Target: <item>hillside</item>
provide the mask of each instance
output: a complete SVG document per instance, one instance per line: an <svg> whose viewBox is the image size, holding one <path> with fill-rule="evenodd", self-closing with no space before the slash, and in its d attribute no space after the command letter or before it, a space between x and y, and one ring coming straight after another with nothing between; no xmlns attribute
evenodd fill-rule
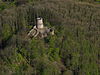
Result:
<svg viewBox="0 0 100 75"><path fill-rule="evenodd" d="M91 0L29 0L27 1L21 0L15 1L17 0L7 0L9 1L4 0L4 2L0 0L0 52L0 75L99 75L100 73L100 21L100 5L99 1ZM28 33L36 23L36 18L41 16L44 20L44 25L48 27L53 27L55 31L55 35L53 36L49 35L48 37L44 38L27 38Z"/></svg>

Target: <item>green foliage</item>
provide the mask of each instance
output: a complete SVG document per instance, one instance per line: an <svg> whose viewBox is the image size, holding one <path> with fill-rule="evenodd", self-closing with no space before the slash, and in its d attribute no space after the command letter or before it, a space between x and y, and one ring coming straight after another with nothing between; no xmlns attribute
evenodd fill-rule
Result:
<svg viewBox="0 0 100 75"><path fill-rule="evenodd" d="M61 0L63 1L57 0L51 1L41 0L35 1L37 0L29 0L29 4L24 5L16 7L15 6L14 2L1 3L0 6L0 10L3 12L0 12L0 28L2 35L1 33L0 39L3 40L3 45L1 40L0 42L0 71L1 75L52 75L99 75L100 71L99 62L100 64L100 51L99 53L100 47L99 48L100 42L100 26L99 22L100 14L99 6L94 4L89 1L91 0L84 0L85 2L82 3L83 0L76 0L72 1L66 0ZM43 39L36 37L38 38L30 38L32 39L27 38L27 34L30 30L36 23L35 24L35 19L37 15L43 17L44 21L44 25L50 27L54 27L55 31L55 35L53 36L49 35L49 36ZM89 2L91 3L86 3Z"/></svg>
<svg viewBox="0 0 100 75"><path fill-rule="evenodd" d="M2 36L6 41L12 34L11 27L9 25L5 25L3 27Z"/></svg>
<svg viewBox="0 0 100 75"><path fill-rule="evenodd" d="M5 9L6 7L7 9L7 5L4 3L0 3L0 11Z"/></svg>
<svg viewBox="0 0 100 75"><path fill-rule="evenodd" d="M7 3L0 1L0 11L1 11L8 8L15 7L16 5L15 6L15 1L10 3Z"/></svg>

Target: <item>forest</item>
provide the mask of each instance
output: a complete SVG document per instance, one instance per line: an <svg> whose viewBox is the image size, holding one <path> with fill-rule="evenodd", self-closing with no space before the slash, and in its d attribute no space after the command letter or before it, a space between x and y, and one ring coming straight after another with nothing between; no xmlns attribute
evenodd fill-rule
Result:
<svg viewBox="0 0 100 75"><path fill-rule="evenodd" d="M100 1L98 0L0 0L0 75L100 75ZM55 35L50 35L44 38L37 38L39 37L33 38L27 38L28 33L36 23L36 18L38 17L42 17L44 21L44 25L48 27L53 27L55 32Z"/></svg>

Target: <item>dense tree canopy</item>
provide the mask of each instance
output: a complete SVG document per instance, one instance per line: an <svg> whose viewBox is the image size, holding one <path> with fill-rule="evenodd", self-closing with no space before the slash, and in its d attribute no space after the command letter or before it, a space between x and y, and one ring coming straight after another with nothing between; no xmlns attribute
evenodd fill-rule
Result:
<svg viewBox="0 0 100 75"><path fill-rule="evenodd" d="M19 0L18 5L16 5L17 0L0 0L0 50L0 75L99 75L100 71L100 20L100 5L93 0L82 0L33 0L29 0L24 3L21 0L21 5ZM36 38L27 38L27 34L36 23L35 20L37 16L39 16L43 17L45 26L52 27L55 29L55 35L53 36L49 35L48 37L42 39L38 37ZM7 1L8 2L3 2L3 1Z"/></svg>

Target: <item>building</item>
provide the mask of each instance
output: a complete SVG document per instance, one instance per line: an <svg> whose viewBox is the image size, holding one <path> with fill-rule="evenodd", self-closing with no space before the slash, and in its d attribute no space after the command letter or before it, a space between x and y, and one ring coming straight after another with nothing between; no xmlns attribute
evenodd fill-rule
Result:
<svg viewBox="0 0 100 75"><path fill-rule="evenodd" d="M44 26L43 21L43 19L41 18L37 18L36 24L33 28L33 30L32 28L28 34L29 37L38 37L38 36L42 38L47 37L49 35L54 35L54 29L50 28Z"/></svg>

